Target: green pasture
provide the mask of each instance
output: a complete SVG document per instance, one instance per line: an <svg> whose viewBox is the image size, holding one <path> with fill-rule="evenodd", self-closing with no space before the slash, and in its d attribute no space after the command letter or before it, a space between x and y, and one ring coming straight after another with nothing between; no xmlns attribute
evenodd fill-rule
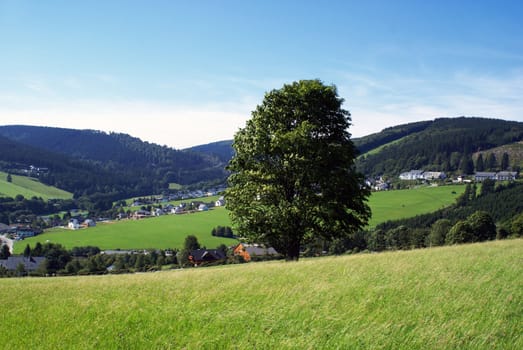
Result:
<svg viewBox="0 0 523 350"><path fill-rule="evenodd" d="M210 231L216 226L230 226L230 220L225 209L221 207L204 212L178 215L170 215L138 220L125 220L108 223L100 223L95 227L77 230L61 229L55 229L37 236L16 243L14 249L16 253L21 253L27 244L33 246L38 241L43 243L47 241L61 244L68 248L72 248L76 246L97 246L102 249L144 249L153 248L158 249L183 247L184 240L187 235L195 235L203 247L214 248L223 243L229 246L235 244L237 240L225 238L213 237Z"/></svg>
<svg viewBox="0 0 523 350"><path fill-rule="evenodd" d="M301 349L523 349L523 297L523 239L419 250L306 259L295 262L277 261L157 272L144 274L43 278L13 278L0 280L0 299L7 309L2 313L2 325L11 325L2 340L2 347L8 349Z"/></svg>
<svg viewBox="0 0 523 350"><path fill-rule="evenodd" d="M373 227L382 222L409 217L432 212L455 203L457 197L465 191L465 185L450 185L448 186L425 186L413 189L376 192L372 193L368 203L372 211L372 217L369 223L369 227Z"/></svg>
<svg viewBox="0 0 523 350"><path fill-rule="evenodd" d="M7 173L1 172L0 170L0 197L11 197L13 198L20 194L26 198L39 197L43 198L44 200L51 199L68 199L72 198L72 194L63 190L43 184L36 179L24 176L12 175L12 183L7 182Z"/></svg>
<svg viewBox="0 0 523 350"><path fill-rule="evenodd" d="M126 220L109 223L99 223L96 227L74 231L66 229L55 229L32 238L28 238L15 244L15 253L21 253L27 244L33 246L38 241L42 243L49 241L55 243L59 243L69 248L77 246L97 246L103 249L116 249L179 248L183 246L184 238L190 234L196 235L202 245L213 248L222 243L232 245L236 241L211 236L210 231L217 226L232 226L227 211L222 207L217 207L207 212L199 212L191 214L171 215L139 220ZM408 190L376 192L371 195L369 202L372 212L372 217L368 226L373 227L377 224L384 221L408 217L431 212L454 203L456 197L464 191L465 186L457 185L456 186L424 187ZM195 199L207 202L215 201L218 196ZM175 205L183 201L173 201Z"/></svg>

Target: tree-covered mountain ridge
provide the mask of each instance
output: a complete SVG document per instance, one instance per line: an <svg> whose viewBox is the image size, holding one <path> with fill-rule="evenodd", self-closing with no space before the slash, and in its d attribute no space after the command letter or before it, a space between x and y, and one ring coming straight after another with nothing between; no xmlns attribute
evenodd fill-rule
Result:
<svg viewBox="0 0 523 350"><path fill-rule="evenodd" d="M4 152L0 152L0 170L8 171L12 168L33 165L54 170L39 175L40 181L74 193L75 197L100 193L117 197L159 193L167 189L169 183L192 184L203 182L223 182L227 176L225 167L233 155L232 140L209 143L182 150L178 150L144 141L126 134L84 130L16 125L12 126L0 126L0 143ZM511 170L519 170L523 161L520 143L523 139L523 123L519 122L477 117L457 117L415 122L386 128L377 133L352 139L361 154L356 161L357 169L368 176L388 175L397 176L402 172L414 169L453 172L460 172L465 165L475 167L479 153L485 161L492 150L500 168L503 153L507 153Z"/></svg>
<svg viewBox="0 0 523 350"><path fill-rule="evenodd" d="M397 176L402 172L414 169L453 172L461 172L460 168L468 164L474 166L479 153L483 153L484 159L492 151L500 164L503 152L508 154L510 167L517 170L521 166L523 159L520 143L523 139L523 123L498 119L475 117L459 117L455 118L438 118L434 120L420 121L386 128L379 132L362 137L353 139L360 155L356 161L357 169L368 176L375 176L382 175ZM225 163L233 156L232 140L192 147L192 150L202 152L219 158Z"/></svg>
<svg viewBox="0 0 523 350"><path fill-rule="evenodd" d="M223 163L218 157L188 150L177 150L144 141L126 134L116 133L108 133L92 130L81 130L47 127L15 125L13 126L0 126L0 143L2 147L0 154L0 169L9 172L14 172L27 169L30 165L47 170L32 175L37 177L43 182L73 192L77 197L99 193L117 198L155 193L159 193L167 189L170 182L188 185L203 182L223 182L227 174Z"/></svg>
<svg viewBox="0 0 523 350"><path fill-rule="evenodd" d="M458 118L439 118L435 120L402 125L385 129L381 132L353 140L361 153L356 163L359 170L368 176L385 175L395 176L404 171L414 169L466 173L472 173L475 169L475 159L474 154L481 151L486 154L492 149L502 146L514 144L523 140L523 123L519 122L475 117L460 117ZM514 147L506 147L507 156L511 159L507 167L514 169L519 167L519 157L511 157ZM499 157L497 163L493 165L492 169L502 170Z"/></svg>

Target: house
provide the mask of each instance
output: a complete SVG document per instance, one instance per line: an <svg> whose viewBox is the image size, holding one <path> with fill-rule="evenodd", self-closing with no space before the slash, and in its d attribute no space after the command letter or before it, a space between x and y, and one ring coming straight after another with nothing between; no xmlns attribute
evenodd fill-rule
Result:
<svg viewBox="0 0 523 350"><path fill-rule="evenodd" d="M239 243L234 249L232 254L242 256L245 261L249 261L255 257L264 257L275 256L279 254L273 247L266 248L256 244L252 245L251 244Z"/></svg>
<svg viewBox="0 0 523 350"><path fill-rule="evenodd" d="M76 230L80 228L80 225L77 219L70 219L68 224L68 228L74 230Z"/></svg>
<svg viewBox="0 0 523 350"><path fill-rule="evenodd" d="M5 269L13 271L19 266L17 265L23 264L26 271L33 271L39 268L45 259L44 257L34 257L14 256L10 256L6 259L0 259L0 266L3 266Z"/></svg>
<svg viewBox="0 0 523 350"><path fill-rule="evenodd" d="M421 170L412 170L408 172L401 173L399 177L402 180L414 180L423 179L423 171Z"/></svg>
<svg viewBox="0 0 523 350"><path fill-rule="evenodd" d="M134 212L132 216L132 218L136 220L144 218L148 218L151 217L151 213L149 211L145 210L139 210L135 212Z"/></svg>
<svg viewBox="0 0 523 350"><path fill-rule="evenodd" d="M160 216L164 215L164 213L163 209L157 208L154 211L154 216Z"/></svg>
<svg viewBox="0 0 523 350"><path fill-rule="evenodd" d="M514 181L517 177L517 172L501 171L496 174L496 180L501 181Z"/></svg>
<svg viewBox="0 0 523 350"><path fill-rule="evenodd" d="M200 249L190 251L189 261L196 266L206 263L221 261L226 259L226 255L220 250Z"/></svg>
<svg viewBox="0 0 523 350"><path fill-rule="evenodd" d="M86 227L94 227L96 226L96 222L92 219L86 219L83 224Z"/></svg>
<svg viewBox="0 0 523 350"><path fill-rule="evenodd" d="M218 207L220 207L225 205L225 200L223 196L222 196L215 202L215 206Z"/></svg>
<svg viewBox="0 0 523 350"><path fill-rule="evenodd" d="M426 180L441 180L446 178L446 174L444 172L440 172L428 171L423 173L423 178Z"/></svg>
<svg viewBox="0 0 523 350"><path fill-rule="evenodd" d="M374 187L375 190L378 191L385 191L389 189L389 184L385 182L380 182L382 183L377 183Z"/></svg>
<svg viewBox="0 0 523 350"><path fill-rule="evenodd" d="M203 203L198 206L198 211L208 211L209 209L207 205Z"/></svg>
<svg viewBox="0 0 523 350"><path fill-rule="evenodd" d="M496 180L496 173L492 172L476 172L474 175L474 180L477 181L481 182L487 179Z"/></svg>
<svg viewBox="0 0 523 350"><path fill-rule="evenodd" d="M171 208L171 213L174 214L183 214L184 212L183 208L179 206L176 207L172 209Z"/></svg>

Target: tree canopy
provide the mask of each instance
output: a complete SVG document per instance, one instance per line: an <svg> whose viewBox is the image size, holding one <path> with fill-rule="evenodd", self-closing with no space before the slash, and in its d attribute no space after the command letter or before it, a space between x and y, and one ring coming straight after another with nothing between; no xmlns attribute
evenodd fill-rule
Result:
<svg viewBox="0 0 523 350"><path fill-rule="evenodd" d="M365 226L370 216L370 210L366 202L369 192L363 185L363 176L355 171L354 162L357 152L348 132L350 124L350 113L342 108L343 99L338 96L336 86L327 86L318 80L301 80L267 93L262 103L256 107L245 127L236 133L233 144L235 155L229 164L229 187L226 193L228 209L239 235L254 241L271 245L290 260L299 259L300 245L314 238L330 240L344 237Z"/></svg>

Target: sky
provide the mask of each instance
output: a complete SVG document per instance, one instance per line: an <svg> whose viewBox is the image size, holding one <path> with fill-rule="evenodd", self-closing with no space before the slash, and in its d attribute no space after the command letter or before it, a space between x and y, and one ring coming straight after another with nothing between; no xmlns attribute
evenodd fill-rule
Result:
<svg viewBox="0 0 523 350"><path fill-rule="evenodd" d="M352 118L351 135L359 137L399 124L442 117L477 116L523 121L523 1L442 0L434 1L359 1L342 0L310 1L306 0L252 1L101 0L83 1L0 0L0 125L36 125L126 133L144 140L179 149L231 138L245 123L266 92L300 79L320 79L327 85L336 85Z"/></svg>

